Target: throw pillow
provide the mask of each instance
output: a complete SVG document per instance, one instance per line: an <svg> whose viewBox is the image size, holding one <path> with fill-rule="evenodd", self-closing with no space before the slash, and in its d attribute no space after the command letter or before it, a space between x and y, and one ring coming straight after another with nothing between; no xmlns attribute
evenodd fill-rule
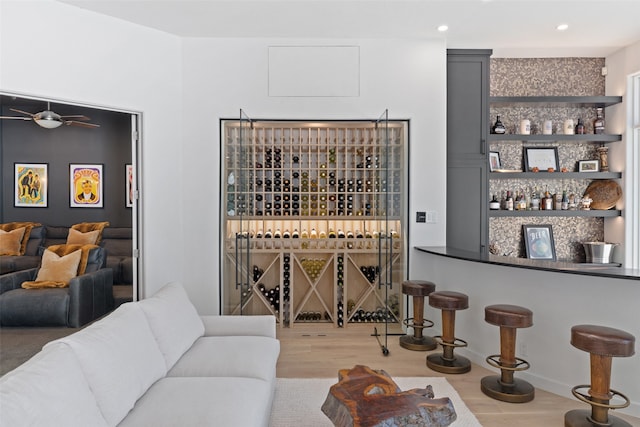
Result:
<svg viewBox="0 0 640 427"><path fill-rule="evenodd" d="M0 229L7 231L11 231L15 229L24 227L25 231L21 242L20 251L19 255L24 255L26 250L27 244L32 228L37 227L42 225L40 223L28 222L13 222L7 223L0 224Z"/></svg>
<svg viewBox="0 0 640 427"><path fill-rule="evenodd" d="M22 241L26 228L22 227L9 231L0 230L0 255L16 256L20 255L20 250Z"/></svg>
<svg viewBox="0 0 640 427"><path fill-rule="evenodd" d="M101 240L102 236L102 232L104 228L109 226L111 224L108 222L85 222L72 225L71 228L80 232L84 233L92 231L99 230L98 237L94 244L99 244Z"/></svg>
<svg viewBox="0 0 640 427"><path fill-rule="evenodd" d="M82 251L79 249L65 256L61 256L48 249L44 253L42 259L42 264L39 270L35 282L24 282L21 287L27 289L36 288L56 288L67 287L71 279L76 277L81 258Z"/></svg>
<svg viewBox="0 0 640 427"><path fill-rule="evenodd" d="M88 244L95 245L101 233L101 230L97 230L86 232L82 232L70 227L66 243L69 244L79 244L83 245Z"/></svg>

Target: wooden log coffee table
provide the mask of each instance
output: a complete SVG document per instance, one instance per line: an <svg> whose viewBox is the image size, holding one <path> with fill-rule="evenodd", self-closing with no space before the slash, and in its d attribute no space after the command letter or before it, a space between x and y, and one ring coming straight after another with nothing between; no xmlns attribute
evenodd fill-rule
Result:
<svg viewBox="0 0 640 427"><path fill-rule="evenodd" d="M382 370L374 370L362 365L357 365L352 369L343 369L339 371L339 382L331 387L327 397L322 407L322 411L337 427L407 426L436 427L447 426L456 420L456 414L451 401L448 397L434 399L434 395L430 384L423 389L414 389L406 391L402 391L387 373Z"/></svg>

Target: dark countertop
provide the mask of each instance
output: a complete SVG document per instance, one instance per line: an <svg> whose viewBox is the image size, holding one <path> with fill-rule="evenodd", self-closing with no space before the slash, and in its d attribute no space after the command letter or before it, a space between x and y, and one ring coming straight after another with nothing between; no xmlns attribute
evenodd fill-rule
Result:
<svg viewBox="0 0 640 427"><path fill-rule="evenodd" d="M422 252L458 259L475 262L536 270L592 276L623 279L640 280L640 270L636 269L626 269L616 266L619 264L596 264L576 263L557 261L548 261L493 255L488 255L445 247L424 246L414 248Z"/></svg>

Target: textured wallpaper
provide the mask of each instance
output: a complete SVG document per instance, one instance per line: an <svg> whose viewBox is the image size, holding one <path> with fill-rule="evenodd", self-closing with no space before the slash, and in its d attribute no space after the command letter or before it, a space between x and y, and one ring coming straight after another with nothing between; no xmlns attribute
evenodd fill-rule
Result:
<svg viewBox="0 0 640 427"><path fill-rule="evenodd" d="M605 78L600 73L605 64L604 58L495 58L490 61L490 96L599 96L605 94ZM564 261L584 262L586 257L581 241L602 241L604 236L604 222L603 218L561 217L503 217L490 219L490 241L500 255L525 257L522 233L522 224L552 224L557 258ZM519 133L520 120L527 119L531 120L532 133L542 133L542 125L545 120L552 120L554 133L561 133L562 123L567 119L583 119L587 133L593 133L592 123L596 116L595 108L587 107L545 106L539 107L528 106L490 108L490 121L492 126L498 114L509 133ZM565 191L581 195L590 181L577 179L524 180L512 179L490 180L490 195L496 194L499 199L506 191L530 193L536 189L543 192L546 188L552 193ZM535 143L537 147L551 146L558 147L559 166L575 172L578 160L597 159L596 150L597 144L583 143L551 143L545 144ZM535 144L519 142L491 143L490 150L499 152L502 169L523 169L523 147Z"/></svg>

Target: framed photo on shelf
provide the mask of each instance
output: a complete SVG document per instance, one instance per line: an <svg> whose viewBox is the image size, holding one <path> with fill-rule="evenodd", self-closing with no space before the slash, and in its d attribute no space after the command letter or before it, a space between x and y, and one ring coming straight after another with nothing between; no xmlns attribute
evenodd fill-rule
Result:
<svg viewBox="0 0 640 427"><path fill-rule="evenodd" d="M524 147L524 155L525 171L547 171L552 168L555 172L559 170L558 152L556 147Z"/></svg>
<svg viewBox="0 0 640 427"><path fill-rule="evenodd" d="M523 225L523 231L527 259L549 260L556 261L556 255L553 234L551 225Z"/></svg>
<svg viewBox="0 0 640 427"><path fill-rule="evenodd" d="M501 165L499 152L491 151L490 150L489 158L490 172L493 172L499 169L501 169Z"/></svg>
<svg viewBox="0 0 640 427"><path fill-rule="evenodd" d="M70 164L70 207L93 208L103 208L103 164Z"/></svg>
<svg viewBox="0 0 640 427"><path fill-rule="evenodd" d="M599 172L599 160L582 160L578 162L578 171L581 172Z"/></svg>
<svg viewBox="0 0 640 427"><path fill-rule="evenodd" d="M14 163L14 207L47 207L48 203L48 163Z"/></svg>
<svg viewBox="0 0 640 427"><path fill-rule="evenodd" d="M133 169L132 164L126 164L125 167L126 196L126 207L132 207L134 198L133 173Z"/></svg>

